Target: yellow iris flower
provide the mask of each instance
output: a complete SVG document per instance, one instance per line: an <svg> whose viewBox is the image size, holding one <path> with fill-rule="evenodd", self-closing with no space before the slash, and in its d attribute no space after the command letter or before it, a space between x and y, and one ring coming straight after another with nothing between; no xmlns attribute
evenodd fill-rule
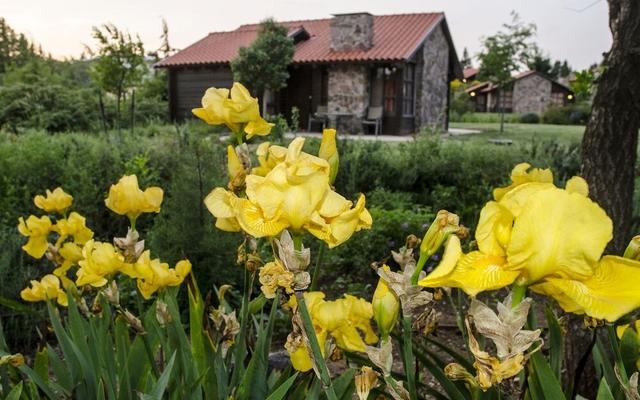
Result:
<svg viewBox="0 0 640 400"><path fill-rule="evenodd" d="M118 272L122 272L132 277L136 277L132 265L124 263L124 258L110 243L96 242L92 239L87 242L84 246L82 252L83 259L78 262L80 267L77 272L77 277L76 284L79 286L90 285L94 287L103 287L113 275Z"/></svg>
<svg viewBox="0 0 640 400"><path fill-rule="evenodd" d="M324 300L325 295L321 292L305 292L304 296L306 305L312 320L321 349L323 349L327 334L331 335L335 340L338 347L351 352L364 352L367 344L377 343L378 339L370 324L373 314L372 304L365 300L349 295L333 301ZM288 350L295 368L301 371L311 369L311 359L305 346L301 345L295 348L288 346ZM297 302L294 295L289 300L288 306L292 309ZM364 339L360 335L364 333Z"/></svg>
<svg viewBox="0 0 640 400"><path fill-rule="evenodd" d="M244 124L244 131L249 139L255 135L265 136L269 134L274 124L266 122L260 115L258 100L250 95L249 91L241 83L235 82L230 90L225 88L208 88L202 99L202 107L193 109L193 114L212 125L218 125L225 124L233 133L239 133Z"/></svg>
<svg viewBox="0 0 640 400"><path fill-rule="evenodd" d="M278 163L264 176L252 174L246 177L246 190L247 198L241 198L221 188L214 189L205 199L205 203L210 212L217 218L216 227L226 231L237 231L241 229L255 237L277 236L283 229L289 229L295 232L308 231L313 235L326 242L330 247L334 247L348 240L354 232L371 227L372 219L365 207L365 196L361 195L354 207L351 202L332 190L329 184L329 164L324 160L301 151L305 138L297 138L289 146L284 160Z"/></svg>
<svg viewBox="0 0 640 400"><path fill-rule="evenodd" d="M52 191L46 189L46 197L41 195L35 196L34 200L34 204L39 208L47 212L56 212L62 214L65 210L71 206L73 200L72 196L64 192L62 188L58 187Z"/></svg>
<svg viewBox="0 0 640 400"><path fill-rule="evenodd" d="M288 148L276 145L271 145L270 142L263 142L258 147L256 151L257 159L258 157L259 166L252 169L252 175L265 176L278 164L284 162L287 154L287 149Z"/></svg>
<svg viewBox="0 0 640 400"><path fill-rule="evenodd" d="M453 236L448 241L442 261L420 284L429 287L458 287L473 296L482 291L498 289L516 282L520 285L527 285L534 291L554 298L565 311L613 321L640 306L640 292L633 278L640 272L640 262L613 256L601 256L612 236L612 222L603 210L587 197L588 187L583 178L575 177L569 180L565 189L559 189L547 180L550 173L537 171L524 182L517 181L522 177L521 166L515 166L513 183L508 189L495 195L498 200L487 203L481 212L476 237L479 250L463 255L459 240Z"/></svg>
<svg viewBox="0 0 640 400"><path fill-rule="evenodd" d="M83 259L82 248L75 243L71 242L68 242L63 244L61 248L58 250L58 254L62 257L62 261L60 265L53 271L54 275L58 276L59 278L66 277L66 273L73 265L77 265L79 261Z"/></svg>
<svg viewBox="0 0 640 400"><path fill-rule="evenodd" d="M260 268L259 275L259 281L261 285L261 290L267 299L271 299L275 298L277 289L280 287L284 289L289 294L293 293L293 286L295 279L295 275L291 272L285 269L283 265L277 260L275 260L266 264Z"/></svg>
<svg viewBox="0 0 640 400"><path fill-rule="evenodd" d="M68 218L58 220L52 230L59 233L60 237L58 241L61 244L67 237L72 236L75 244L84 245L89 240L93 238L93 231L86 226L86 219L76 212L71 212Z"/></svg>
<svg viewBox="0 0 640 400"><path fill-rule="evenodd" d="M151 259L150 251L146 250L140 257L134 265L135 270L138 277L137 284L139 291L145 299L149 299L155 292L162 288L169 286L177 286L182 283L191 270L191 263L187 260L182 260L178 262L174 268L169 268L168 263L163 263L158 259Z"/></svg>
<svg viewBox="0 0 640 400"><path fill-rule="evenodd" d="M67 294L60 288L60 280L55 275L47 274L40 281L34 280L31 281L31 287L23 289L20 294L22 299L26 301L34 302L50 300L56 300L60 305L67 306L68 304Z"/></svg>
<svg viewBox="0 0 640 400"><path fill-rule="evenodd" d="M43 216L39 218L31 214L26 221L21 217L19 218L18 231L24 236L29 238L27 243L22 248L26 253L37 259L41 258L47 250L49 244L48 241L48 236L52 229L52 223L48 216Z"/></svg>
<svg viewBox="0 0 640 400"><path fill-rule="evenodd" d="M105 201L106 206L117 214L128 216L131 220L135 220L140 214L153 212L158 213L160 209L163 199L163 190L158 187L150 187L143 191L138 187L138 180L136 175L128 175L122 177L117 184L111 185L107 199Z"/></svg>

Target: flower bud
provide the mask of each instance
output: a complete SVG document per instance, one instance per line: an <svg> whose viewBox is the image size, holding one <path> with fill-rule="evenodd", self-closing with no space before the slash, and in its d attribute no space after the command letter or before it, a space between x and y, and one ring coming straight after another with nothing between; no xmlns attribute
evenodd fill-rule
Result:
<svg viewBox="0 0 640 400"><path fill-rule="evenodd" d="M19 353L15 353L17 354L8 355L0 357L0 365L10 364L12 366L17 368L18 367L24 365L25 361L23 355Z"/></svg>
<svg viewBox="0 0 640 400"><path fill-rule="evenodd" d="M438 251L438 250L450 235L458 232L460 228L459 223L459 217L455 214L441 209L437 214L435 219L427 231L420 246L421 257L423 255L430 256Z"/></svg>
<svg viewBox="0 0 640 400"><path fill-rule="evenodd" d="M623 257L635 260L640 261L640 235L636 235L638 236L633 237L629 243L624 253Z"/></svg>
<svg viewBox="0 0 640 400"><path fill-rule="evenodd" d="M388 286L384 279L380 278L372 299L372 306L375 320L383 340L385 340L393 329L398 318L400 307L400 302L396 295ZM384 265L382 270L387 271L391 270L388 266Z"/></svg>
<svg viewBox="0 0 640 400"><path fill-rule="evenodd" d="M366 400L368 397L371 390L377 385L378 377L378 373L371 368L367 366L363 366L358 374L354 378L357 394L360 400Z"/></svg>
<svg viewBox="0 0 640 400"><path fill-rule="evenodd" d="M227 166L229 183L228 185L229 189L233 191L244 186L245 179L246 175L245 169L241 160L236 151L232 145L228 145L227 150L228 159Z"/></svg>
<svg viewBox="0 0 640 400"><path fill-rule="evenodd" d="M478 385L477 379L462 366L462 365L455 363L451 363L446 366L444 370L446 377L452 380L462 380L466 381L469 385L473 387L477 387Z"/></svg>
<svg viewBox="0 0 640 400"><path fill-rule="evenodd" d="M319 157L325 160L329 163L330 167L330 183L333 184L336 178L338 172L339 164L339 155L337 151L336 140L336 129L324 129L323 132L322 140L319 151Z"/></svg>
<svg viewBox="0 0 640 400"><path fill-rule="evenodd" d="M164 327L166 324L172 321L172 318L170 313L168 309L168 305L164 302L162 300L158 300L156 304L156 318L160 325Z"/></svg>

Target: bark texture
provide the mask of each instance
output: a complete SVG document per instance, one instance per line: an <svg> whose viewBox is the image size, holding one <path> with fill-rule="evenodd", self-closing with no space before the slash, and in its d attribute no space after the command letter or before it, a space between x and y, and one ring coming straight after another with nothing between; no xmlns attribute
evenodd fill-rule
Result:
<svg viewBox="0 0 640 400"><path fill-rule="evenodd" d="M638 131L640 127L640 0L608 0L609 8L609 23L613 41L610 51L605 55L604 70L599 80L593 103L592 114L586 129L582 145L582 175L590 184L590 197L600 204L612 219L614 224L614 240L610 245L608 251L621 254L629 240L633 207L633 194L638 142Z"/></svg>

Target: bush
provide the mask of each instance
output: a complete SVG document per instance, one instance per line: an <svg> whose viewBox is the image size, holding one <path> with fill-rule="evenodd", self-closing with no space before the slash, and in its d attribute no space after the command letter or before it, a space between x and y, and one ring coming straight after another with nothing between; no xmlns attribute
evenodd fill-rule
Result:
<svg viewBox="0 0 640 400"><path fill-rule="evenodd" d="M586 103L579 103L562 107L554 106L549 107L542 115L542 121L547 124L570 125L583 125L587 123L590 116L590 105Z"/></svg>
<svg viewBox="0 0 640 400"><path fill-rule="evenodd" d="M540 117L535 113L529 113L525 114L520 117L520 121L521 123L530 124L538 124L540 121Z"/></svg>
<svg viewBox="0 0 640 400"><path fill-rule="evenodd" d="M472 123L499 123L501 119L500 113L491 113L473 112L462 115L459 122ZM505 113L504 118L505 123L520 123L520 115L513 113Z"/></svg>

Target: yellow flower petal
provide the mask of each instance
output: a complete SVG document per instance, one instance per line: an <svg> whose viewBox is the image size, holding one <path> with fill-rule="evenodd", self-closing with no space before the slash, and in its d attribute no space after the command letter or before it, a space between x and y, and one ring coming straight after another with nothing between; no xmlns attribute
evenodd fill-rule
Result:
<svg viewBox="0 0 640 400"><path fill-rule="evenodd" d="M587 182L582 178L578 176L574 176L567 181L566 186L566 191L573 193L577 193L582 195L588 198L589 192L589 188Z"/></svg>
<svg viewBox="0 0 640 400"><path fill-rule="evenodd" d="M64 192L62 188L58 187L52 191L46 189L46 197L39 195L35 196L34 201L35 205L39 208L44 210L47 212L53 212L62 213L68 208L72 205L73 197L70 195Z"/></svg>
<svg viewBox="0 0 640 400"><path fill-rule="evenodd" d="M287 222L279 219L271 220L265 219L261 209L250 201L246 199L237 199L237 221L244 231L255 237L259 237L274 236L278 235L281 231L289 226Z"/></svg>
<svg viewBox="0 0 640 400"><path fill-rule="evenodd" d="M590 278L581 281L557 278L550 278L546 281L555 287L558 293L574 302L565 311L581 314L583 313L597 319L603 319L611 322L615 321L624 315L640 307L640 289L637 283L637 278L640 273L640 262L615 256L605 256L594 269L594 273ZM559 303L564 309L566 305L559 298Z"/></svg>
<svg viewBox="0 0 640 400"><path fill-rule="evenodd" d="M506 255L506 248L510 240L513 221L513 216L507 209L496 202L490 201L485 205L481 211L478 226L476 230L475 236L479 249L482 253L501 256Z"/></svg>
<svg viewBox="0 0 640 400"><path fill-rule="evenodd" d="M527 163L522 163L515 166L512 171L511 176L512 183L510 186L503 188L496 188L493 193L496 201L500 201L502 197L515 188L523 184L531 182L537 182L553 184L553 173L548 169L541 169L535 168L528 172L527 172L531 166Z"/></svg>
<svg viewBox="0 0 640 400"><path fill-rule="evenodd" d="M447 272L450 268L451 260L455 259L458 251L455 244L455 236L452 236L450 240L454 239L452 251L447 245L447 249L452 253L448 258L444 258L448 255L446 250L441 264L443 269L439 271L440 266L425 278L418 282L420 285L428 287L456 287L461 289L471 296L475 296L482 291L499 289L513 283L518 276L518 272L512 271L506 271L504 268L506 261L503 257L491 255L486 255L477 251L461 256L454 268Z"/></svg>
<svg viewBox="0 0 640 400"><path fill-rule="evenodd" d="M606 214L598 205L582 195L555 188L537 191L529 197L521 214L515 219L510 242L507 252L510 270L519 271L530 284L549 276L584 279L592 275L592 268L600 257L606 245L612 239L612 222Z"/></svg>

